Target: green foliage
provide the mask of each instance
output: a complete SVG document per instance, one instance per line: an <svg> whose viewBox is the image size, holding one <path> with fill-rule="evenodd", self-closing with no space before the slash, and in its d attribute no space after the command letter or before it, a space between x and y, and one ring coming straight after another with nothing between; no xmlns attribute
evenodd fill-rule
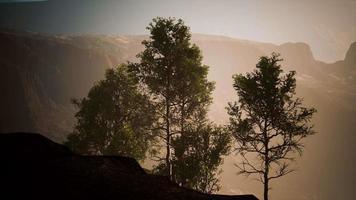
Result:
<svg viewBox="0 0 356 200"><path fill-rule="evenodd" d="M145 158L145 154L154 138L154 134L151 130L152 125L155 120L155 116L153 111L154 107L150 102L148 97L140 92L137 87L138 81L132 74L128 73L126 65L122 65L115 69L108 69L105 75L105 79L100 81L92 87L88 94L88 96L80 100L74 100L73 102L80 110L76 113L77 123L74 132L70 134L66 143L71 148L75 151L84 154L96 154L129 156L140 160Z"/></svg>
<svg viewBox="0 0 356 200"><path fill-rule="evenodd" d="M144 51L136 56L140 59L140 63L131 63L127 66L123 65L115 69L109 69L106 73L106 78L98 83L90 90L88 97L73 102L80 108L76 115L78 122L73 133L68 138L67 145L79 153L90 154L106 154L130 156L139 159L144 159L147 151L160 153L151 146L156 146L156 139L160 138L159 143L164 144L166 151L166 158L159 157L159 162L154 171L166 175L183 186L209 193L219 190L218 177L219 167L222 162L222 157L228 153L230 138L226 131L222 128L209 123L206 116L208 107L212 102L211 94L214 88L214 83L208 81L207 76L209 67L202 64L202 57L199 48L195 45L190 43L191 36L188 27L184 25L183 21L172 18L155 18L147 28L151 34L150 39L143 41L145 47Z"/></svg>
<svg viewBox="0 0 356 200"><path fill-rule="evenodd" d="M196 127L191 126L186 128L185 133L175 138L172 144L175 154L175 156L172 162L173 163L174 179L176 180L184 186L190 188L207 193L217 192L220 188L218 176L220 172L218 168L222 163L222 156L228 154L229 150L230 137L224 129L210 124L201 124Z"/></svg>
<svg viewBox="0 0 356 200"><path fill-rule="evenodd" d="M284 75L278 62L281 61L278 54L273 53L271 57L261 57L254 71L245 75L234 75L234 87L239 98L238 102L233 103L229 103L228 110L230 117L230 122L229 129L235 138L238 145L237 149L241 156L243 161L237 165L241 174L252 175L257 175L258 180L264 184L264 199L268 200L269 181L285 175L293 171L289 166L289 161L293 161L296 152L301 154L303 148L302 139L314 133L312 127L309 123L313 114L317 111L313 108L307 108L302 106L302 100L299 98L294 98L296 86L295 74L294 70ZM247 153L251 157L246 157Z"/></svg>
<svg viewBox="0 0 356 200"><path fill-rule="evenodd" d="M150 39L142 42L145 47L144 51L136 56L140 59L140 63L132 63L129 65L130 71L134 73L139 79L145 89L151 94L151 98L157 109L157 128L160 132L159 136L166 149L165 154L165 158L159 158L160 162L155 171L162 174L168 175L171 179L188 187L198 189L202 191L212 191L217 189L212 181L217 183L215 176L215 172L221 163L221 156L225 154L225 149L216 150L217 146L228 146L224 142L220 133L220 129L209 126L196 128L200 124L205 123L207 110L212 100L211 95L214 88L214 83L207 80L208 69L209 67L202 64L202 58L200 50L196 45L190 43L191 36L188 28L181 19L177 20L173 18L161 18L159 17L154 19L147 28L150 32ZM209 145L205 146L199 146L204 140L208 140ZM177 157L177 151L183 151L184 157ZM203 157L203 153L207 153L203 159L195 160L193 158ZM186 150L195 147L194 153ZM203 170L197 174L197 169ZM196 151L198 149L204 149L204 151ZM206 184L205 187L198 184ZM208 184L214 185L209 188ZM204 182L199 181L205 178Z"/></svg>
<svg viewBox="0 0 356 200"><path fill-rule="evenodd" d="M191 36L188 29L180 18L177 22L174 18L155 18L151 24L147 27L151 34L150 39L142 42L145 46L145 50L137 56L140 58L140 63L131 63L130 68L136 75L147 87L152 94L154 94L158 102L162 102L164 104L168 103L170 107L175 105L176 102L190 100L193 108L197 104L211 101L210 93L214 88L214 84L207 81L208 66L201 65L202 58L201 53L198 47L190 43ZM184 109L189 109L189 106Z"/></svg>

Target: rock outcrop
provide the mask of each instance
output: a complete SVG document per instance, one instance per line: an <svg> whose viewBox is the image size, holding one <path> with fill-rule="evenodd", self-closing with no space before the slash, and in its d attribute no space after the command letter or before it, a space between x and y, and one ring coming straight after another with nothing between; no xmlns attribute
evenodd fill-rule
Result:
<svg viewBox="0 0 356 200"><path fill-rule="evenodd" d="M0 157L1 161L0 170L0 174L2 185L0 194L0 198L17 199L21 197L25 197L29 199L94 199L107 200L111 199L140 200L176 200L190 200L258 200L254 195L239 195L235 196L219 195L209 195L181 187L170 181L165 177L147 174L134 159L125 157L113 156L83 156L74 154L64 146L53 142L45 137L38 134L26 133L9 133L5 134L0 134Z"/></svg>
<svg viewBox="0 0 356 200"><path fill-rule="evenodd" d="M352 69L355 69L356 68L355 64L356 66L356 42L353 42L350 46L350 47L346 54L345 58L345 62L349 65L355 68Z"/></svg>

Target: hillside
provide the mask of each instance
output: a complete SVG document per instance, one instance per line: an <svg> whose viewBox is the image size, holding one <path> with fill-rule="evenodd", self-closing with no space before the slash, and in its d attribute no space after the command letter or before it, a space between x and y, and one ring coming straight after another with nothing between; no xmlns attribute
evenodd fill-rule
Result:
<svg viewBox="0 0 356 200"><path fill-rule="evenodd" d="M318 134L307 140L305 153L299 163L300 172L282 179L278 184L285 188L274 195L277 199L287 194L292 200L303 198L295 192L299 185L305 185L308 189L304 195L309 198L318 191L330 191L319 195L321 199L351 199L351 188L356 182L355 162L351 159L356 149L356 135L352 133L356 128L356 65L355 61L356 43L352 44L344 59L333 63L326 63L315 60L309 46L304 43L289 43L278 45L243 40L219 36L194 34L193 41L201 48L204 58L203 62L210 66L209 79L216 82L216 88L213 95L214 101L209 114L211 119L222 124L226 122L227 116L225 108L228 101L237 100L232 87L232 74L250 72L257 62L259 57L273 52L279 52L284 59L282 66L285 71L292 70L297 70L297 96L303 97L306 104L316 107L318 112L313 121ZM0 89L1 93L0 106L0 132L21 131L41 132L46 136L58 142L62 142L71 130L75 121L74 116L75 109L70 103L70 98L79 98L85 96L91 86L103 77L105 69L130 60L135 60L135 55L143 49L141 42L146 36L69 35L47 35L35 33L7 31L3 30L0 34ZM223 178L223 193L236 193L236 188L243 192L250 191L251 185L241 183L244 178L236 178L233 157L225 159ZM341 184L345 186L343 191L333 192L334 186ZM289 185L290 180L298 180ZM339 165L332 165L335 161Z"/></svg>
<svg viewBox="0 0 356 200"><path fill-rule="evenodd" d="M0 152L2 164L0 167L0 173L3 185L1 190L0 197L4 198L17 199L23 197L31 199L98 199L107 200L116 199L139 200L183 200L187 199L204 200L258 200L254 195L237 195L233 196L223 195L211 195L205 194L189 189L183 188L172 182L166 177L150 175L146 173L134 159L125 157L113 156L82 156L74 154L64 146L53 142L42 136L37 134L27 133L0 134Z"/></svg>

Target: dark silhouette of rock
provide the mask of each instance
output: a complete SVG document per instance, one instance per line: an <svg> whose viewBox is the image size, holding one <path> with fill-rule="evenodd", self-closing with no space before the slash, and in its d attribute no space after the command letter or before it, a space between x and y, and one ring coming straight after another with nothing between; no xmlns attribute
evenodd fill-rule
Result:
<svg viewBox="0 0 356 200"><path fill-rule="evenodd" d="M187 199L202 200L258 200L254 195L239 195L235 196L221 195L211 195L205 194L189 189L183 188L172 182L165 177L147 174L134 159L125 157L115 156L83 156L74 154L64 146L53 142L45 137L38 134L28 133L6 133L0 135L0 156L1 160L0 171L0 180L2 183L0 198L17 199L21 197L25 197L31 199L98 199L103 200L107 199L148 200L153 199L160 200Z"/></svg>

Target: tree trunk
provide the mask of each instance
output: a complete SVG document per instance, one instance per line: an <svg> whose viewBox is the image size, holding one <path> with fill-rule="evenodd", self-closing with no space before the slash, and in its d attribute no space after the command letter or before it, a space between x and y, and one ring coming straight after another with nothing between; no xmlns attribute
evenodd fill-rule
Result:
<svg viewBox="0 0 356 200"><path fill-rule="evenodd" d="M264 200L268 200L268 196L269 186L269 182L268 177L266 172L264 175Z"/></svg>
<svg viewBox="0 0 356 200"><path fill-rule="evenodd" d="M269 177L268 179L269 171L269 142L267 130L267 120L264 120L264 131L263 129L264 135L264 145L265 149L264 156L264 175L263 173L264 177L264 200L268 200L269 184Z"/></svg>
<svg viewBox="0 0 356 200"><path fill-rule="evenodd" d="M166 103L166 152L166 158L167 174L172 181L172 171L171 160L170 155L171 157L170 149L171 151L170 145L171 141L170 126L170 121L169 116L170 118L170 113L169 100L167 100Z"/></svg>
<svg viewBox="0 0 356 200"><path fill-rule="evenodd" d="M265 166L264 173L264 200L268 200L269 183L268 175L269 173L269 163L268 152L269 154L268 149L269 151L268 146L268 142L265 143L265 148L266 148L264 161Z"/></svg>
<svg viewBox="0 0 356 200"><path fill-rule="evenodd" d="M173 177L172 174L171 154L171 144L170 119L170 102L171 94L170 90L171 84L171 66L168 65L167 77L166 94L165 100L166 106L166 148L166 158L167 174L169 177L171 181Z"/></svg>
<svg viewBox="0 0 356 200"><path fill-rule="evenodd" d="M181 127L180 128L181 134L184 134L184 129L185 115L184 109L185 105L184 101L181 106L181 114L180 125Z"/></svg>

